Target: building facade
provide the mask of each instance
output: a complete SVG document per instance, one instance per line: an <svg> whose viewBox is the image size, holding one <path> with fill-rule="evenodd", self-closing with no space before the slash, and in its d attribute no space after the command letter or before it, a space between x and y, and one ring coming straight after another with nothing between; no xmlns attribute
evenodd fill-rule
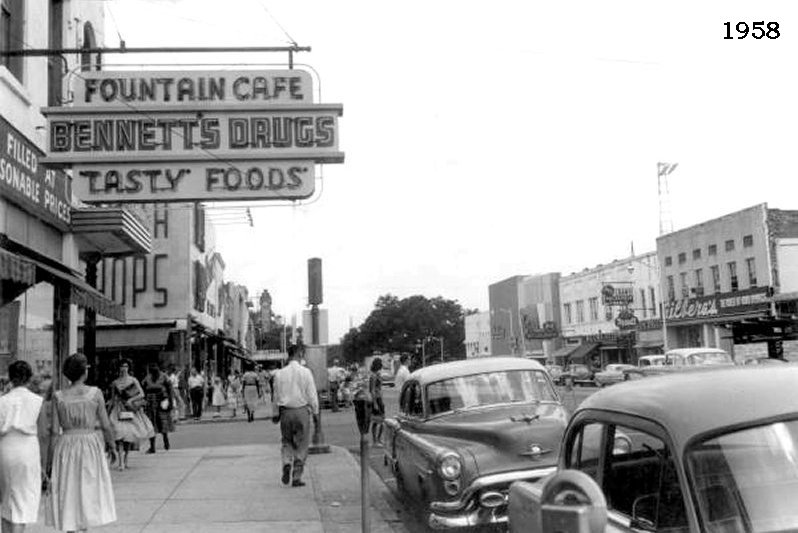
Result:
<svg viewBox="0 0 798 533"><path fill-rule="evenodd" d="M490 352L495 355L514 355L543 358L550 357L559 346L559 331L561 326L559 294L559 273L549 273L540 275L522 276L514 276L489 286L489 293L491 344Z"/></svg>
<svg viewBox="0 0 798 533"><path fill-rule="evenodd" d="M798 283L795 273L798 266L795 244L798 237L798 211L770 210L766 204L760 204L662 236L657 239L657 248L662 275L661 289L665 298L665 319L668 348L700 346L718 347L726 350L739 360L755 356L784 356L784 342L788 341L788 352L795 352L793 319Z"/></svg>
<svg viewBox="0 0 798 533"><path fill-rule="evenodd" d="M615 362L635 363L640 355L660 351L663 345L660 307L659 272L656 252L650 252L590 268L560 278L559 291L561 304L562 334L566 345L555 354L558 363L591 361L596 367Z"/></svg>
<svg viewBox="0 0 798 533"><path fill-rule="evenodd" d="M47 146L45 118L40 109L61 104L71 92L63 73L98 68L96 57L85 54L49 57L0 56L0 381L6 380L8 364L15 360L24 360L30 363L35 374L41 377L51 376L60 381L60 366L65 356L85 348L78 337L79 309L91 317L98 315L124 322L124 309L106 298L86 281L84 257L102 252L117 256L149 251L149 233L135 216L120 208L94 209L83 206L71 192L71 178L65 170L46 167L44 158ZM91 48L102 42L103 5L73 1L3 1L0 43L3 51L54 48Z"/></svg>
<svg viewBox="0 0 798 533"><path fill-rule="evenodd" d="M464 327L465 331L464 340L466 358L485 357L491 355L491 339L490 312L478 312L464 317Z"/></svg>

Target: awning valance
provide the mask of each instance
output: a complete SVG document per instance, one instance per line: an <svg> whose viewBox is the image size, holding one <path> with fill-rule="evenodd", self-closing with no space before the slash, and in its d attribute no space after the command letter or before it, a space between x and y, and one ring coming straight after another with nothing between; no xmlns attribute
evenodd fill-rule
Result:
<svg viewBox="0 0 798 533"><path fill-rule="evenodd" d="M152 248L152 238L149 231L140 220L127 209L119 207L90 207L88 208L73 208L71 212L71 227L81 254L99 253L107 257L135 254L150 253Z"/></svg>
<svg viewBox="0 0 798 533"><path fill-rule="evenodd" d="M69 283L71 287L70 302L85 308L92 309L101 315L121 322L125 321L124 307L112 301L82 280L73 272L59 269L32 258L21 256L5 250L0 250L0 278L10 280L30 286L42 281L54 282L59 281Z"/></svg>
<svg viewBox="0 0 798 533"><path fill-rule="evenodd" d="M170 334L174 328L168 325L121 325L116 327L97 327L96 332L96 346L98 350L107 350L129 348L157 348L162 349L167 346ZM82 327L79 331L82 335Z"/></svg>
<svg viewBox="0 0 798 533"><path fill-rule="evenodd" d="M576 350L571 353L568 358L569 362L574 363L580 363L584 361L599 345L599 343L586 342L579 345Z"/></svg>

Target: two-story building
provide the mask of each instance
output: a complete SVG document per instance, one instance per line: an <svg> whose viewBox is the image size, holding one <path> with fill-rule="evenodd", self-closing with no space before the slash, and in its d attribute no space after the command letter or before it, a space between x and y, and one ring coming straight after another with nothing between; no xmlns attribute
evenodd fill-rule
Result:
<svg viewBox="0 0 798 533"><path fill-rule="evenodd" d="M491 355L490 347L491 345L491 329L490 312L478 312L465 316L464 321L464 342L466 358L483 357Z"/></svg>

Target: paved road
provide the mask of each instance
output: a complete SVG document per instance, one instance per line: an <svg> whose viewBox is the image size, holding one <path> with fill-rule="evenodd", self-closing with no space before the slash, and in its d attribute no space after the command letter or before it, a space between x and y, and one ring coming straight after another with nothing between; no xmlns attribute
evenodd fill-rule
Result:
<svg viewBox="0 0 798 533"><path fill-rule="evenodd" d="M171 438L173 448L183 448L243 444L257 444L280 443L279 427L266 420L261 419L249 424L244 418L234 420L199 424L181 424ZM359 436L353 409L343 409L337 413L332 413L328 408L322 411L322 427L326 443L344 447L359 458ZM369 462L372 468L389 487L396 498L395 508L409 530L423 532L429 531L424 523L419 521L419 513L400 499L392 472L383 463L383 450L372 448L369 451ZM591 387L576 387L571 391L560 388L561 398L568 409L572 410L585 398L597 390ZM384 393L385 404L389 416L397 410L398 402L398 391L388 387ZM161 447L160 437L157 447Z"/></svg>

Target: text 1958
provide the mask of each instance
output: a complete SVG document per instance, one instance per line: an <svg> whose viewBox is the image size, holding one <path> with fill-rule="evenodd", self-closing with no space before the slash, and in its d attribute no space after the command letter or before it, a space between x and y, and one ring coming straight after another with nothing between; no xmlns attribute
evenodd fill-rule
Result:
<svg viewBox="0 0 798 533"><path fill-rule="evenodd" d="M760 21L750 23L744 22L738 22L732 31L732 22L725 22L726 34L724 39L739 39L743 39L749 36L749 35L755 39L760 39L765 38L772 39L776 39L780 37L779 22L768 22Z"/></svg>

